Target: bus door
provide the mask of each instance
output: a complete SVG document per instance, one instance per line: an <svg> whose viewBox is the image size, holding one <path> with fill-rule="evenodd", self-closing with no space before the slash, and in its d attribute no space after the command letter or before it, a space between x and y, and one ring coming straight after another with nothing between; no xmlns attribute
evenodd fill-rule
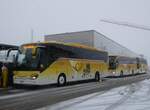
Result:
<svg viewBox="0 0 150 110"><path fill-rule="evenodd" d="M38 51L39 54L39 66L41 70L42 70L46 69L49 65L50 60L49 62L50 59L48 58L50 58L49 55L47 48L40 48L42 47L38 48L39 53Z"/></svg>

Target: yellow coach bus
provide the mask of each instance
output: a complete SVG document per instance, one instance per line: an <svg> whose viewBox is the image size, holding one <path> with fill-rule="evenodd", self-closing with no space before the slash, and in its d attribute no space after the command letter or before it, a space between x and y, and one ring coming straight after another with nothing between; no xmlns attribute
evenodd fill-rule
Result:
<svg viewBox="0 0 150 110"><path fill-rule="evenodd" d="M142 58L137 58L137 66L139 70L137 71L140 73L147 73L148 69L148 64L146 59Z"/></svg>
<svg viewBox="0 0 150 110"><path fill-rule="evenodd" d="M138 73L139 70L137 64L137 58L128 57L122 56L109 56L109 71L112 75L113 76L119 76L128 75L133 74L131 75Z"/></svg>
<svg viewBox="0 0 150 110"><path fill-rule="evenodd" d="M18 55L17 62L18 62L17 66L17 70L14 71L14 82L15 84L34 85L44 85L53 84L64 85L68 82L85 80L94 79L98 81L102 78L107 76L108 70L108 53L104 51L99 51L94 48L78 44L68 43L47 42L43 43L33 43L22 45L20 48L20 52Z"/></svg>

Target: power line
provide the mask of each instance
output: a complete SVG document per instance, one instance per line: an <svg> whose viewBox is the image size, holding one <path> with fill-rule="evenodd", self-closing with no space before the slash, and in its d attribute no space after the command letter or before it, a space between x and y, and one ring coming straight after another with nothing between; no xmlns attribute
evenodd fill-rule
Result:
<svg viewBox="0 0 150 110"><path fill-rule="evenodd" d="M140 25L127 22L117 21L109 19L110 20L106 19L102 19L99 21L104 22L114 24L128 27L140 29L150 31L150 27L148 26Z"/></svg>

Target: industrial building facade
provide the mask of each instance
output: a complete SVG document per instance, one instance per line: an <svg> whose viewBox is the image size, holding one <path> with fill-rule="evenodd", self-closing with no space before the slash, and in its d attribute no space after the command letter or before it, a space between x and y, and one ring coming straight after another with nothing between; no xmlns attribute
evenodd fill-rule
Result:
<svg viewBox="0 0 150 110"><path fill-rule="evenodd" d="M44 40L47 41L52 41L63 42L67 42L83 44L89 46L94 47L100 50L104 50L109 52L110 55L119 55L123 56L138 57L138 55L137 54L133 52L129 49L110 39L102 34L94 30L90 30L86 31L74 32L67 33L55 34L49 35L45 35Z"/></svg>

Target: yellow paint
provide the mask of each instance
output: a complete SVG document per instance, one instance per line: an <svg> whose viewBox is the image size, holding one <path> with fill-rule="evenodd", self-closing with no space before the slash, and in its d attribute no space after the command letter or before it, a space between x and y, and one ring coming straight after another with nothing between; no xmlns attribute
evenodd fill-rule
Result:
<svg viewBox="0 0 150 110"><path fill-rule="evenodd" d="M56 81L58 77L61 73L64 73L67 77L67 79L72 79L80 77L80 78L86 75L87 78L89 74L91 77L92 75L94 76L96 72L103 73L108 73L108 66L106 62L98 60L94 60L80 59L60 58L54 62L47 68L42 72L40 73L37 71L16 71L15 70L14 75L15 73L14 78L30 78L35 75L38 74L38 79L43 79L54 80ZM33 50L33 54L34 54L36 49L38 45L39 44L48 44L46 43L59 44L69 46L81 48L92 50L96 50L96 49L91 47L75 43L69 43L51 42L44 42L40 43L36 43L25 44L21 46L26 49L27 48L32 48Z"/></svg>
<svg viewBox="0 0 150 110"><path fill-rule="evenodd" d="M30 78L38 74L40 74L40 72L38 71L14 71L14 78Z"/></svg>
<svg viewBox="0 0 150 110"><path fill-rule="evenodd" d="M137 64L119 64L117 68L115 68L117 69L113 71L113 70L108 71L111 73L115 71L117 75L118 73L120 75L121 71L123 71L123 73L127 73L132 74L133 71L135 73L137 70Z"/></svg>
<svg viewBox="0 0 150 110"><path fill-rule="evenodd" d="M2 67L2 87L6 88L7 86L8 88L8 69L6 67Z"/></svg>
<svg viewBox="0 0 150 110"><path fill-rule="evenodd" d="M45 79L45 78L49 80L54 80L56 81L58 77L61 73L64 73L66 75L67 79L72 79L77 76L78 77L84 75L86 71L87 72L90 72L85 74L90 74L96 75L94 74L98 71L100 73L107 73L108 69L108 65L102 61L87 60L83 59L73 59L61 58L59 59L49 66L47 69L40 73L37 71L15 71L14 74L14 78L24 77L25 78L32 78L30 77L34 74L38 74L38 79ZM90 71L87 71L87 65L90 65Z"/></svg>

